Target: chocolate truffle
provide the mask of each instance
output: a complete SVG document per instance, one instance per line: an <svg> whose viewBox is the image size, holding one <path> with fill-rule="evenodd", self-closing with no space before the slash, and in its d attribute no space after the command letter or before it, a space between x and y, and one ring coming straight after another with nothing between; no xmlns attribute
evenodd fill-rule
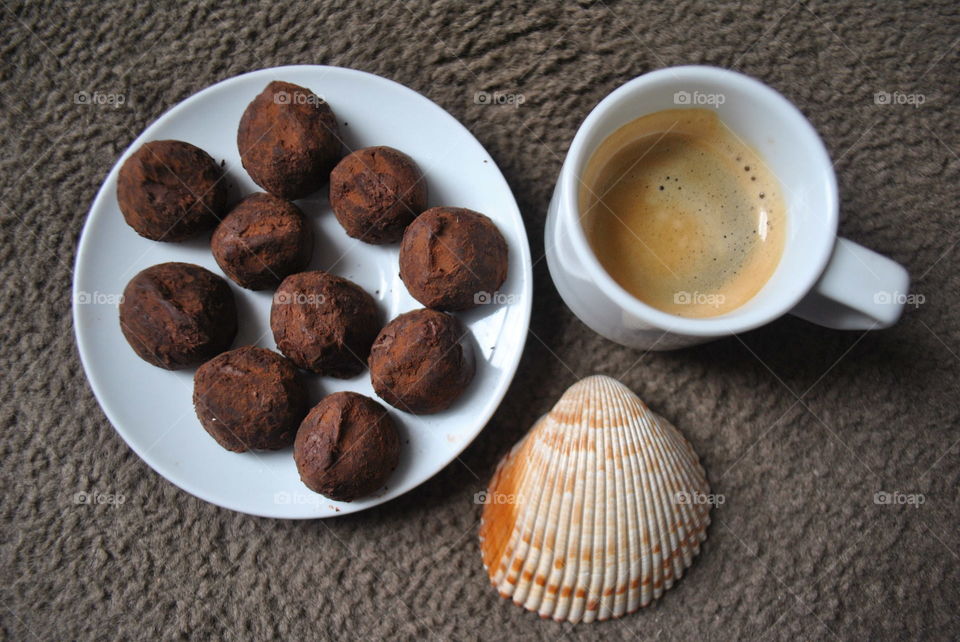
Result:
<svg viewBox="0 0 960 642"><path fill-rule="evenodd" d="M370 352L369 363L373 388L380 397L398 409L417 414L429 414L446 409L460 396L473 378L475 365L472 348L465 340L466 333L456 317L430 309L420 309L400 315L383 328L377 337Z"/></svg>
<svg viewBox="0 0 960 642"><path fill-rule="evenodd" d="M363 370L371 346L381 326L380 314L373 298L352 281L320 271L312 271L291 275L284 279L274 296L271 311L270 323L278 349L300 367L319 374L343 378L353 377Z"/></svg>
<svg viewBox="0 0 960 642"><path fill-rule="evenodd" d="M155 265L140 272L126 286L119 309L121 330L133 350L146 361L161 368L172 370L198 365L229 348L237 332L237 314L233 295L228 284L224 279L197 265L173 262Z"/></svg>
<svg viewBox="0 0 960 642"><path fill-rule="evenodd" d="M286 447L293 443L297 430L308 409L307 394L294 366L289 360L271 350L250 346L244 346L218 355L198 368L194 378L193 401L197 415L204 429L225 449L236 452L251 450L274 450Z"/></svg>
<svg viewBox="0 0 960 642"><path fill-rule="evenodd" d="M401 244L399 261L401 278L411 295L426 307L442 310L464 310L489 301L506 278L508 263L506 242L493 222L484 215L464 208L436 207L426 211L408 226Z"/></svg>
<svg viewBox="0 0 960 642"><path fill-rule="evenodd" d="M331 170L340 156L339 130L334 113L326 102L304 87L281 81L273 81L249 104L243 114L239 125L237 141L242 163L252 179L266 191L289 200L301 198L315 192L327 182Z"/></svg>
<svg viewBox="0 0 960 642"><path fill-rule="evenodd" d="M340 161L330 175L330 204L337 219L350 236L372 244L385 244L399 242L406 227L427 207L427 185L419 168L409 156L393 148L381 146L357 150Z"/></svg>
<svg viewBox="0 0 960 642"><path fill-rule="evenodd" d="M243 287L255 290L276 288L286 276L304 269L309 261L312 248L312 236L307 222L301 210L293 203L267 193L256 193L245 198L223 219L212 236L211 249L218 264L227 276Z"/></svg>
<svg viewBox="0 0 960 642"><path fill-rule="evenodd" d="M180 241L216 226L226 210L228 195L221 168L207 153L192 144L175 140L159 140L145 143L124 162L118 175L117 196L119 207L127 223L141 236L158 241Z"/></svg>
<svg viewBox="0 0 960 642"><path fill-rule="evenodd" d="M294 458L302 481L310 489L336 501L350 501L369 494L381 488L399 461L399 435L393 422L385 408L372 399L354 392L339 392L327 396L307 414L297 433L294 448Z"/></svg>

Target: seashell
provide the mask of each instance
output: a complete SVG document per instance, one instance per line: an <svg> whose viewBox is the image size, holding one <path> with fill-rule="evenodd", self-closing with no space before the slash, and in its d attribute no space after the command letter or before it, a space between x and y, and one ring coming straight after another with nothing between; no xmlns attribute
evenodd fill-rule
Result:
<svg viewBox="0 0 960 642"><path fill-rule="evenodd" d="M701 500L710 494L705 474L689 442L668 422L651 411L635 394L617 380L599 375L583 379L567 390L557 403L501 461L488 487L480 529L480 545L484 566L500 595L544 617L559 621L584 622L620 617L648 604L679 580L700 550L700 543L706 539L710 505Z"/></svg>

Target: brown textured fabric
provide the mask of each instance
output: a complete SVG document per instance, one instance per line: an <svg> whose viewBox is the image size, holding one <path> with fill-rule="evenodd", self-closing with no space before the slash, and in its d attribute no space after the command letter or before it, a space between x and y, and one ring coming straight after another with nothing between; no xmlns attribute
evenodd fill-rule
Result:
<svg viewBox="0 0 960 642"><path fill-rule="evenodd" d="M2 510L0 637L8 639L218 638L641 639L955 639L960 629L960 402L960 350L957 204L960 200L960 120L957 108L960 8L954 0L823 2L500 3L298 3L276 0L259 7L218 3L8 2L1 9L3 65L0 69L0 259L2 263ZM141 462L107 423L85 382L72 336L69 287L77 237L96 190L125 147L163 111L209 84L249 70L292 63L327 63L375 72L421 91L460 119L489 150L514 190L526 222L536 264L533 327L516 381L493 421L464 454L427 484L373 511L320 522L286 522L246 517L204 503L170 485ZM616 346L589 332L559 301L543 260L542 224L553 182L575 129L591 107L620 83L648 70L686 62L736 68L762 79L794 101L820 131L837 164L845 235L905 263L925 301L892 330L867 334L827 331L789 317L750 334L679 352L645 354ZM685 578L655 606L616 622L574 627L543 621L500 599L488 585L475 544L480 507L473 502L500 457L575 378L596 372L619 377L691 439L723 504L715 510L704 551ZM924 495L923 506L876 504L880 491ZM916 93L926 100L918 107L897 102ZM875 104L878 91L891 94L890 104Z"/></svg>

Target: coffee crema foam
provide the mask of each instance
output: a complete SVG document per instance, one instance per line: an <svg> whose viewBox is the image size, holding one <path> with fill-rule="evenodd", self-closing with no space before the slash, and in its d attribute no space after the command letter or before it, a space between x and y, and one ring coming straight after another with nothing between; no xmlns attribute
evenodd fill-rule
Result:
<svg viewBox="0 0 960 642"><path fill-rule="evenodd" d="M633 296L665 312L686 317L710 317L730 312L750 300L771 277L781 259L786 231L786 208L779 182L755 151L732 133L713 111L704 109L680 109L657 112L632 121L609 136L595 152L583 174L579 202L584 230L592 249L607 272Z"/></svg>

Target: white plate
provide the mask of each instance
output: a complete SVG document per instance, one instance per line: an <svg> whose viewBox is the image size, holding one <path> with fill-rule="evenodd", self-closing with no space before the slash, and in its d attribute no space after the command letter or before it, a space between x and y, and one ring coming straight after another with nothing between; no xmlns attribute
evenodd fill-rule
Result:
<svg viewBox="0 0 960 642"><path fill-rule="evenodd" d="M359 511L395 498L430 478L448 464L478 435L501 401L516 371L528 329L532 296L531 259L519 209L501 172L477 140L454 118L430 100L390 80L355 70L322 66L291 66L257 71L220 82L187 99L164 114L135 140L111 171L93 203L78 248L74 285L74 317L80 356L95 395L114 428L148 465L185 491L222 507L255 515L282 518L316 518ZM478 358L476 376L466 393L446 412L418 417L390 408L402 436L401 462L384 489L364 499L346 504L312 493L300 482L290 450L236 454L223 449L201 428L191 404L193 370L172 372L151 366L137 357L120 333L117 302L128 280L147 266L168 261L191 262L222 275L209 250L209 236L179 244L153 242L141 237L125 224L116 202L116 176L125 157L149 140L180 139L198 146L226 165L234 197L260 190L242 169L236 144L237 127L244 108L269 82L278 79L305 86L328 101L338 117L344 142L349 149L385 144L403 150L419 164L428 181L429 204L465 207L485 213L495 221L509 246L509 274L497 302L457 315L471 331ZM386 320L419 306L398 278L398 246L372 246L348 237L331 214L324 190L298 203L314 224L315 250L310 269L324 269L357 282L376 298ZM270 292L245 291L231 282L240 315L240 330L234 346L251 344L276 349L269 326ZM366 371L350 381L307 375L313 402L334 391L351 390L375 397Z"/></svg>

